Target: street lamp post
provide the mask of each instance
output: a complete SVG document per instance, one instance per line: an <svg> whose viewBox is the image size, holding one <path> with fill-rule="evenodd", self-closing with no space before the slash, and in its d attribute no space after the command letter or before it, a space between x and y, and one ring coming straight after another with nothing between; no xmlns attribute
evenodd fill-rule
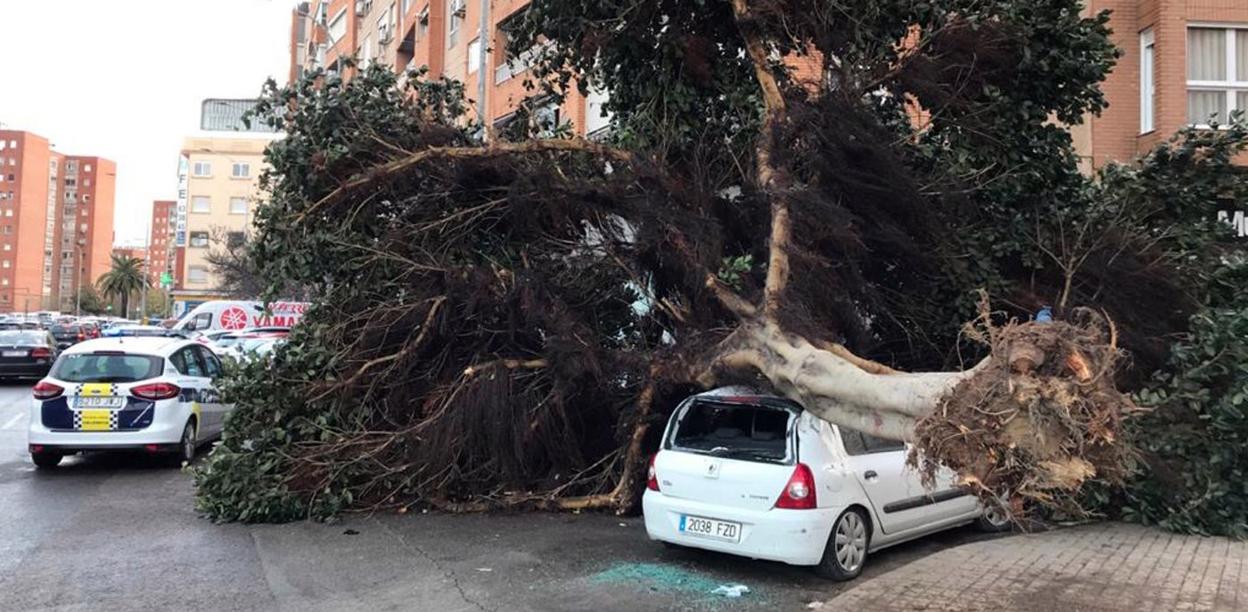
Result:
<svg viewBox="0 0 1248 612"><path fill-rule="evenodd" d="M83 241L81 239L76 242L75 251L76 258L75 271L75 281L74 285L75 295L75 317L81 317L81 299L82 289L81 285L82 275L81 265Z"/></svg>

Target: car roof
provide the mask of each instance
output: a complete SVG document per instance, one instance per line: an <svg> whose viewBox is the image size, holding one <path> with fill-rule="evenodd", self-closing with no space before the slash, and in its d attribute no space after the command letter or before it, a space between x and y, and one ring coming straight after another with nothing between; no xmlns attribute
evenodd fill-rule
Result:
<svg viewBox="0 0 1248 612"><path fill-rule="evenodd" d="M89 353L99 351L122 351L128 353L144 354L159 356L168 356L182 347L193 343L178 337L114 337L89 340L76 344L65 350L63 354L70 354Z"/></svg>

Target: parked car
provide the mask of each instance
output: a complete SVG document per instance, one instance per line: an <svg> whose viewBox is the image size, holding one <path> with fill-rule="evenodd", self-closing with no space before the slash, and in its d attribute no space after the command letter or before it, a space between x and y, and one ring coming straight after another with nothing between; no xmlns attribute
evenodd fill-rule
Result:
<svg viewBox="0 0 1248 612"><path fill-rule="evenodd" d="M101 331L98 323L91 321L80 321L79 324L82 329L87 339L95 339L101 337Z"/></svg>
<svg viewBox="0 0 1248 612"><path fill-rule="evenodd" d="M671 415L659 451L652 459L642 508L649 538L671 544L813 567L819 575L840 581L858 577L869 553L945 529L972 523L989 530L1009 529L1010 519L1001 509L987 509L957 483L951 470L940 470L933 489L924 488L916 471L906 467L907 445L831 425L789 400L740 388L725 388L689 397Z"/></svg>
<svg viewBox="0 0 1248 612"><path fill-rule="evenodd" d="M86 332L81 326L74 324L55 324L50 326L48 331L52 334L56 341L58 348L63 350L77 343L87 339Z"/></svg>
<svg viewBox="0 0 1248 612"><path fill-rule="evenodd" d="M87 340L68 349L56 361L47 377L33 387L34 398L28 434L29 451L37 468L54 468L64 456L84 451L139 450L170 455L180 463L192 460L199 445L220 435L231 406L221 402L213 381L221 372L220 360L199 343L171 337L126 338Z"/></svg>
<svg viewBox="0 0 1248 612"><path fill-rule="evenodd" d="M48 332L39 330L0 330L0 378L40 378L46 376L59 352L54 339Z"/></svg>

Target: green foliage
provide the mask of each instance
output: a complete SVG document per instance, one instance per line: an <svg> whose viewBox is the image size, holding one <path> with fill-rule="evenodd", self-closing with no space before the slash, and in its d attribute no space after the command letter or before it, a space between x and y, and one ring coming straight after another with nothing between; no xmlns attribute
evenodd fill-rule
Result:
<svg viewBox="0 0 1248 612"><path fill-rule="evenodd" d="M107 305L96 289L90 285L83 285L80 289L78 299L78 306L83 313L92 314L96 315L105 313L107 309Z"/></svg>
<svg viewBox="0 0 1248 612"><path fill-rule="evenodd" d="M1139 402L1153 411L1132 421L1133 441L1142 453L1140 472L1127 487L1121 511L1124 518L1157 524L1181 532L1248 537L1248 341L1248 291L1241 291L1239 307L1211 309L1193 318L1190 337L1174 347L1169 372L1159 374L1157 382L1139 394ZM1239 262L1239 282L1248 281L1244 262Z"/></svg>
<svg viewBox="0 0 1248 612"><path fill-rule="evenodd" d="M131 297L136 293L144 290L148 287L149 283L144 270L145 262L141 259L113 254L111 258L111 268L96 281L100 291L107 298L116 297L120 299L120 312L123 317L129 316L129 305Z"/></svg>
<svg viewBox="0 0 1248 612"><path fill-rule="evenodd" d="M753 255L747 254L739 256L723 258L721 266L717 273L718 279L739 292L742 288L742 280L749 275L754 265Z"/></svg>

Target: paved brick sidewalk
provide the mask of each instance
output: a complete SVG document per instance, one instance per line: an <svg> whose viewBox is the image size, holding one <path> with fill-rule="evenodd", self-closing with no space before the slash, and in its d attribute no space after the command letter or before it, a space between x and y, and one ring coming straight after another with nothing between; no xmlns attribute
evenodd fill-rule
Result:
<svg viewBox="0 0 1248 612"><path fill-rule="evenodd" d="M1248 543L1225 539L1175 535L1158 529L1118 523L1104 523L970 543L933 554L860 584L825 603L820 610L909 611L913 610L1063 612L1094 611L1248 611Z"/></svg>

